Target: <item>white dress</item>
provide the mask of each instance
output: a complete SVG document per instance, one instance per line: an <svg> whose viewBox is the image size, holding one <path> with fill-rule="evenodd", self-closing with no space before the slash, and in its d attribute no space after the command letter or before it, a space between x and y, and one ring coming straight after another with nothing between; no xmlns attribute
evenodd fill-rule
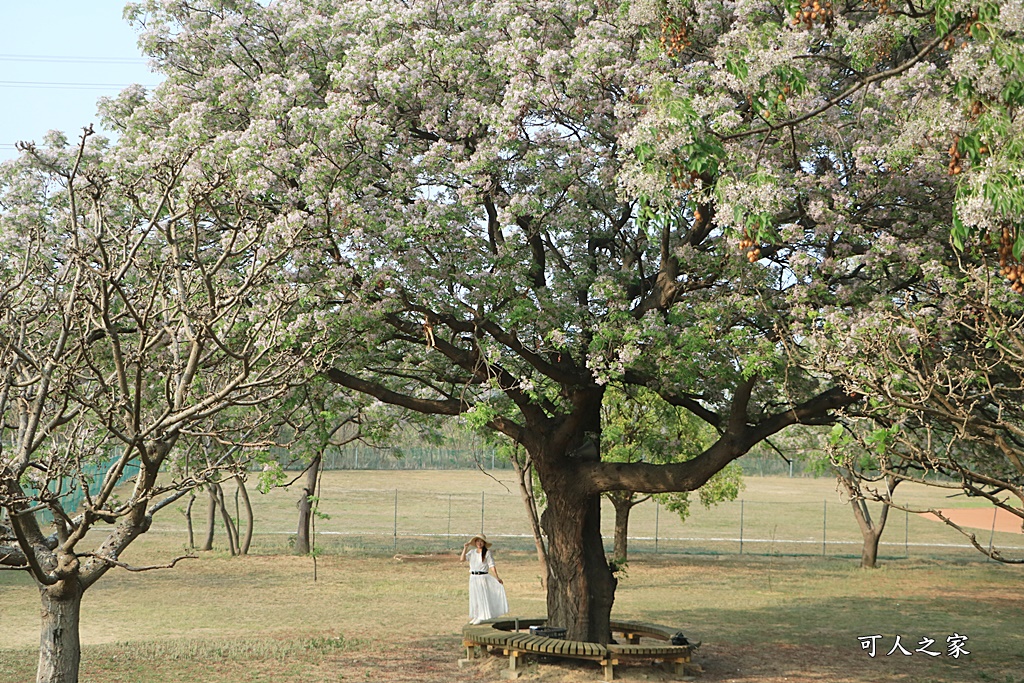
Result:
<svg viewBox="0 0 1024 683"><path fill-rule="evenodd" d="M489 568L494 566L493 554L488 551L485 559L481 559L481 554L478 549L474 549L466 554L470 568L469 593L469 612L470 622L474 624L503 615L509 611L504 586L490 573L477 574L472 572L488 572Z"/></svg>

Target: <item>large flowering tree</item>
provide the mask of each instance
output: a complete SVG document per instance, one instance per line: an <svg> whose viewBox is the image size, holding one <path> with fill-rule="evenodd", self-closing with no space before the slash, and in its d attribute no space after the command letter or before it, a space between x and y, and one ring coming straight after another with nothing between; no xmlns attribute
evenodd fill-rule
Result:
<svg viewBox="0 0 1024 683"><path fill-rule="evenodd" d="M599 532L600 493L619 490L653 493L694 490L756 443L794 423L820 424L855 397L821 372L808 372L801 342L833 312L865 310L927 274L926 264L945 253L959 181L996 153L997 141L971 142L985 115L1013 126L996 101L1015 72L999 62L1020 25L1020 4L925 0L905 4L688 0L507 0L453 3L386 0L280 0L267 5L245 0L147 0L128 7L147 51L168 79L152 98L111 102L110 119L133 144L204 136L234 186L247 189L250 201L298 215L320 239L315 249L295 254L300 271L317 289L296 338L329 329L346 351L335 355L325 374L338 385L421 413L460 416L505 434L527 449L549 502L542 521L549 540L548 617L578 639L606 641L615 585ZM672 465L602 460L600 412L607 384L642 385L714 426L719 438L696 458ZM960 240L983 228L976 212L956 223ZM963 207L976 207L986 185L974 183L961 192Z"/></svg>

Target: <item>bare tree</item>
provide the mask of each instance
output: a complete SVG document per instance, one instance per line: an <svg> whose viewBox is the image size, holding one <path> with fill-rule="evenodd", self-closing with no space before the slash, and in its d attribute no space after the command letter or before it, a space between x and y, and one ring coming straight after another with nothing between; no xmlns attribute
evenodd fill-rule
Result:
<svg viewBox="0 0 1024 683"><path fill-rule="evenodd" d="M538 559L541 569L541 583L546 587L547 579L547 548L540 522L538 499L543 497L543 491L534 485L532 469L533 465L528 451L520 448L519 444L513 444L508 456L516 474L520 493L530 524Z"/></svg>
<svg viewBox="0 0 1024 683"><path fill-rule="evenodd" d="M316 514L324 456L328 448L340 448L357 441L379 446L383 444L400 413L392 410L390 415L371 408L365 397L332 390L321 376L298 387L288 401L288 408L279 427L279 434L288 432L290 450L297 455L291 463L304 461L305 465L299 475L283 485L289 487L304 476L305 480L297 503L298 519L294 553L307 556L313 551L314 543L312 536L313 521Z"/></svg>
<svg viewBox="0 0 1024 683"><path fill-rule="evenodd" d="M242 440L229 443L220 442L211 435L227 432L227 423L218 426L212 422L204 426L196 440L199 461L208 469L223 471L235 484L235 516L231 515L223 487L224 476L212 477L206 484L208 502L205 539L201 550L208 551L213 549L218 512L224 525L230 554L235 555L246 555L251 544L253 515L250 501L245 486L245 475L250 462L264 460L267 454L263 448L252 453L245 441L251 434L241 435ZM191 525L191 506L194 501L193 497L186 512L191 547L192 540ZM241 512L239 501L244 503L246 525L243 537ZM233 411L226 411L228 421L238 421ZM225 414L219 414L216 418L223 418Z"/></svg>
<svg viewBox="0 0 1024 683"><path fill-rule="evenodd" d="M963 254L959 263L950 260L904 297L861 318L851 335L829 339L819 334L812 340L822 366L853 390L872 396L868 402L847 410L848 422L856 426L844 435L857 440L859 447L874 455L873 467L849 473L859 482L885 482L885 486L859 486L857 496L884 502L897 481L912 481L982 499L1024 521L1024 340L1021 335L1024 313L1017 294L991 282L987 268L976 254ZM989 548L939 510L900 505L899 509L933 514L963 535L983 554L1006 563L1024 563L1024 558L1007 556L997 548Z"/></svg>
<svg viewBox="0 0 1024 683"><path fill-rule="evenodd" d="M237 469L237 460L196 461L190 444L203 435L234 442L266 420L259 409L288 391L304 359L300 345L281 343L300 284L288 278L281 262L294 250L304 229L302 220L273 211L240 210L232 187L188 144L153 151L144 168L131 164L87 131L76 148L55 137L46 147L22 146L23 155L0 170L0 369L0 504L9 518L0 535L0 564L29 572L38 587L43 605L37 683L71 683L79 678L79 618L83 593L113 567L142 571L120 560L125 549L150 527L154 515L192 490ZM236 425L215 435L201 433L209 418L228 407L238 411ZM64 503L72 490L83 497L76 510ZM137 468L122 492L117 486L129 468ZM48 533L39 513L52 515L54 532ZM266 227L274 222L279 230L268 240ZM171 558L160 566L172 566L182 558Z"/></svg>
<svg viewBox="0 0 1024 683"><path fill-rule="evenodd" d="M877 568L879 542L887 522L890 510L893 506L893 492L902 479L898 478L892 470L879 474L873 474L865 470L865 466L870 468L873 463L865 463L863 457L858 461L852 458L842 459L834 458L831 468L836 477L839 486L849 502L863 540L861 562L861 567L867 569ZM880 503L877 515L872 516L869 500ZM901 474L906 474L906 467L900 467Z"/></svg>

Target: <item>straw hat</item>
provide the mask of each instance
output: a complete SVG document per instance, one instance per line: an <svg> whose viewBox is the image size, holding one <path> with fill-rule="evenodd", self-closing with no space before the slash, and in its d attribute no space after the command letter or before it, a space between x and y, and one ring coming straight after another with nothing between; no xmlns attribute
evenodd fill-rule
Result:
<svg viewBox="0 0 1024 683"><path fill-rule="evenodd" d="M492 545L492 543L487 541L486 535L482 534L476 534L469 539L468 544L473 545L477 539L482 540L486 548L490 548Z"/></svg>

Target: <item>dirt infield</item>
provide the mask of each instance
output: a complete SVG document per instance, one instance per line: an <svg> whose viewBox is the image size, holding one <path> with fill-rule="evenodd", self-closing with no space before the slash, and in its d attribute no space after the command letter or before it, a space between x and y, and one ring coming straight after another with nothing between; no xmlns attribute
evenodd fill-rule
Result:
<svg viewBox="0 0 1024 683"><path fill-rule="evenodd" d="M1022 533L1022 522L1021 518L1006 511L998 508L987 509L983 508L970 509L958 508L939 510L940 513L959 526L978 529L992 530L994 525L994 530L1001 532ZM943 523L935 514L928 513L921 515L927 519Z"/></svg>

